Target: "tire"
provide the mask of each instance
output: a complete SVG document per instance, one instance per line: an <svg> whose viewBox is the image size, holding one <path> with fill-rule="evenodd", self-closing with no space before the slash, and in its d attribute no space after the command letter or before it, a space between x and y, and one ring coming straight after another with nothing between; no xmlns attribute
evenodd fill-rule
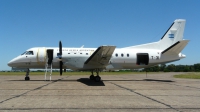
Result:
<svg viewBox="0 0 200 112"><path fill-rule="evenodd" d="M25 77L26 82L27 80L31 80L30 79L29 77Z"/></svg>
<svg viewBox="0 0 200 112"><path fill-rule="evenodd" d="M96 82L100 82L101 81L101 77L97 76L96 75L95 80Z"/></svg>
<svg viewBox="0 0 200 112"><path fill-rule="evenodd" d="M95 79L94 75L90 75L90 80L94 80Z"/></svg>

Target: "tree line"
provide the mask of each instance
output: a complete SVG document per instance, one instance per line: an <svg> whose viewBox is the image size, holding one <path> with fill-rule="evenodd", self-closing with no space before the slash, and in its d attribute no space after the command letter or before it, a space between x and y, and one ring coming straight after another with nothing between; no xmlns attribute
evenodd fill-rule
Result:
<svg viewBox="0 0 200 112"><path fill-rule="evenodd" d="M159 65L148 68L143 69L142 71L153 72L157 72L161 71L166 72L200 72L200 63L192 65L176 65L172 64L168 65L164 64Z"/></svg>

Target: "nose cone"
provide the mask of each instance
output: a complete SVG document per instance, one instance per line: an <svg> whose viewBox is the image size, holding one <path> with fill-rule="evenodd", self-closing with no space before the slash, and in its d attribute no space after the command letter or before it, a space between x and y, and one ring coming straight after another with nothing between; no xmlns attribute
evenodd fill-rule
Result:
<svg viewBox="0 0 200 112"><path fill-rule="evenodd" d="M9 61L7 65L11 67L13 67L14 61L15 60L10 60L12 61Z"/></svg>
<svg viewBox="0 0 200 112"><path fill-rule="evenodd" d="M9 61L7 65L11 67L15 67L19 60L19 57L17 57L15 58L10 61Z"/></svg>

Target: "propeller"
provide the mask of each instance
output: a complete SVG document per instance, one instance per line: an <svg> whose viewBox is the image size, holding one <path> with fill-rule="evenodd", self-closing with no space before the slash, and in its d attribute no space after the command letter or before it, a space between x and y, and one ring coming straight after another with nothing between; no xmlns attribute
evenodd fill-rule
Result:
<svg viewBox="0 0 200 112"><path fill-rule="evenodd" d="M60 61L60 76L62 76L62 71L63 73L62 69L63 63L64 62Z"/></svg>
<svg viewBox="0 0 200 112"><path fill-rule="evenodd" d="M59 53L57 53L57 57L58 57L60 62L59 63L60 71L60 75L62 75L63 62L62 61L62 42L60 40L59 45Z"/></svg>

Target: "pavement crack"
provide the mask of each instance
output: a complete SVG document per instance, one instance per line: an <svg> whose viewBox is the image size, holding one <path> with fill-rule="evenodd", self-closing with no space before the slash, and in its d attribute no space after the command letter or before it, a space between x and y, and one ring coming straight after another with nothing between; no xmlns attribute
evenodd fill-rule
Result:
<svg viewBox="0 0 200 112"><path fill-rule="evenodd" d="M170 105L166 104L162 102L152 98L142 94L133 90L122 86L114 83L113 82L109 82L112 84L123 89L127 90L136 94L140 96L144 97L148 99L156 102L166 106L170 108L171 109L175 110L179 112L182 112L180 111L175 108L174 108Z"/></svg>
<svg viewBox="0 0 200 112"><path fill-rule="evenodd" d="M61 80L65 79L63 78L60 79L52 81L51 82L41 86L28 91L23 93L19 95L16 95L10 98L4 100L0 102L0 104L1 104L7 101L20 97L30 92L41 89L42 88L49 85ZM66 78L70 77L68 76L66 77L64 78Z"/></svg>

